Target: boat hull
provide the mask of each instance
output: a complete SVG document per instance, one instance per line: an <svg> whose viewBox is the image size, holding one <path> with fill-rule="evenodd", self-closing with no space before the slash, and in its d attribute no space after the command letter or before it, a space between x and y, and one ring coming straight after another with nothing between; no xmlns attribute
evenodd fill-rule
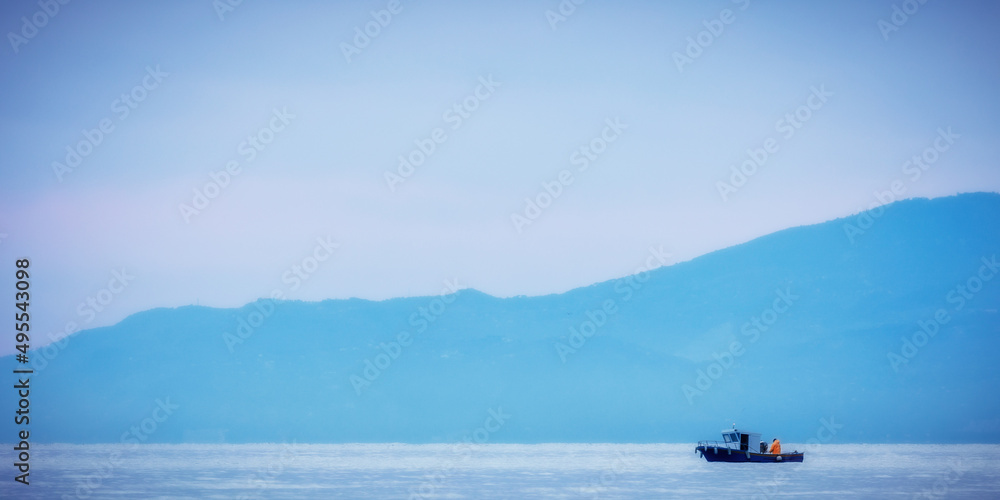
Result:
<svg viewBox="0 0 1000 500"><path fill-rule="evenodd" d="M695 451L709 462L744 462L767 463L788 463L803 462L804 457L804 453L763 454L748 451L734 450L730 448L706 446L698 446Z"/></svg>

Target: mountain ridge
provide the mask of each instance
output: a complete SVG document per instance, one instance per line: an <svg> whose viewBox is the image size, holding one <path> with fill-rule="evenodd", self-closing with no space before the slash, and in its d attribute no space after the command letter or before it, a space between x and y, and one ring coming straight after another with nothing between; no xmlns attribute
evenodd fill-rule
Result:
<svg viewBox="0 0 1000 500"><path fill-rule="evenodd" d="M852 239L844 229L865 213L784 230L678 263L556 294L500 298L469 288L444 296L403 297L376 301L353 298L312 302L259 300L231 310L192 306L143 310L115 325L75 333L39 373L32 434L41 442L118 442L123 431L144 420L166 397L180 408L146 437L151 442L274 442L292 439L315 442L438 442L458 440L498 407L512 416L490 441L523 442L623 442L684 441L709 437L733 420L761 430L774 429L801 443L814 436L821 419L843 423L836 442L999 442L989 389L1000 381L987 353L997 348L999 283L986 281L959 311L946 298L1000 248L1000 194L976 193L944 198L906 200L887 205L869 227ZM951 316L911 357L905 357L906 344L942 308ZM907 360L893 366L891 353ZM0 360L12 366L13 355Z"/></svg>

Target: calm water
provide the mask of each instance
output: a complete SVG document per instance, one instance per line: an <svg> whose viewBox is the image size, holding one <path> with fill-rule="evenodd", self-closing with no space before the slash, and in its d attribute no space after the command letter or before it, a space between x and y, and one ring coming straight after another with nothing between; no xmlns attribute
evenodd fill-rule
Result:
<svg viewBox="0 0 1000 500"><path fill-rule="evenodd" d="M11 481L13 467L7 461L0 487L1 498L417 498L454 499L471 498L667 498L712 495L751 498L784 498L797 496L815 498L1000 498L1000 445L824 445L808 452L803 464L709 464L693 453L693 444L618 445L608 444L477 445L470 446L382 444L328 445L272 444L264 445L33 445L31 485L27 487Z"/></svg>

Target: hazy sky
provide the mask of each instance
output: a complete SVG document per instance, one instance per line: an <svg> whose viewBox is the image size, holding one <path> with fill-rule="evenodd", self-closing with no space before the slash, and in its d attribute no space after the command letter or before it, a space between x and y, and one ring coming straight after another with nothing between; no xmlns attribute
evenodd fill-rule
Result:
<svg viewBox="0 0 1000 500"><path fill-rule="evenodd" d="M995 2L926 1L760 2L522 2L270 2L247 0L228 10L226 0L179 2L74 2L42 6L34 1L2 2L0 24L5 40L0 57L0 273L12 274L15 257L31 257L34 332L58 332L71 320L86 328L114 323L131 313L159 306L238 306L277 290L294 299L381 298L441 293L446 279L499 296L554 293L632 273L646 262L652 246L684 260L787 227L820 222L857 212L875 202L874 193L900 180L908 197L999 190L1000 34L995 25L1000 9ZM718 182L766 146L772 150L740 187L722 197ZM928 158L918 179L908 160L916 154ZM400 169L400 155L422 164ZM526 197L547 206L537 211L526 207ZM400 176L390 188L386 172Z"/></svg>

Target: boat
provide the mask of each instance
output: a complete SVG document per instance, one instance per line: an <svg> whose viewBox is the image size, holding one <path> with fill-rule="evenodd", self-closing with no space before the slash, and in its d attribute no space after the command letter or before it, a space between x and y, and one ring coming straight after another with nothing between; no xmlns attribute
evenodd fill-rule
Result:
<svg viewBox="0 0 1000 500"><path fill-rule="evenodd" d="M760 441L760 433L742 430L738 430L734 424L732 429L721 430L723 441L699 441L694 452L699 454L709 462L745 462L772 463L803 462L804 452L794 451L790 453L771 454L766 452L766 445L761 441L759 448L754 444Z"/></svg>

